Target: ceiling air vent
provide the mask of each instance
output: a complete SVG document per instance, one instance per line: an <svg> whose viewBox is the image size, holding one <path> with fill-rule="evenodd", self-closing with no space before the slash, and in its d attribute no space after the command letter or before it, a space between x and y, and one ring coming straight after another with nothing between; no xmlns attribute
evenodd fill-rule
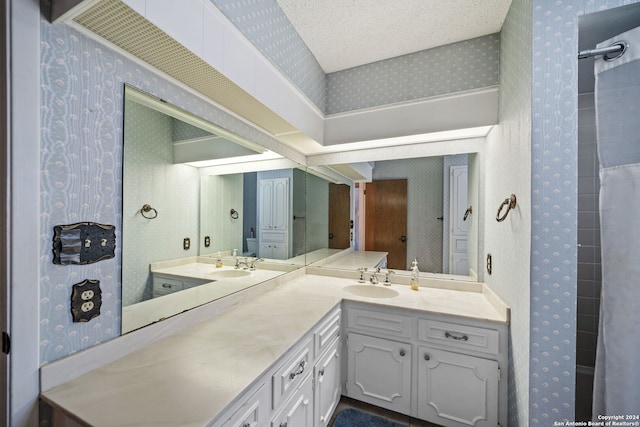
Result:
<svg viewBox="0 0 640 427"><path fill-rule="evenodd" d="M180 44L125 4L118 0L102 0L73 19L75 22L188 86L216 102L275 135L297 131L294 127L203 60Z"/></svg>

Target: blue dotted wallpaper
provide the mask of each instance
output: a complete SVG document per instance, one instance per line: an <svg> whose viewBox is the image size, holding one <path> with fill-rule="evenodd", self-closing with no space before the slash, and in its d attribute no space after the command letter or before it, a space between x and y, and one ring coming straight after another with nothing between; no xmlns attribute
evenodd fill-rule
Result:
<svg viewBox="0 0 640 427"><path fill-rule="evenodd" d="M533 426L547 426L558 420L574 420L574 402L570 399L574 392L577 282L577 192L578 126L577 122L578 80L578 16L638 2L637 0L534 0L532 26L532 80L531 215L531 335L529 424Z"/></svg>
<svg viewBox="0 0 640 427"><path fill-rule="evenodd" d="M405 55L328 74L327 79L327 91L326 114L332 114L399 102L414 100L428 97L498 85L500 41L499 34L485 36Z"/></svg>
<svg viewBox="0 0 640 427"><path fill-rule="evenodd" d="M298 87L320 111L325 111L325 74L317 61L275 0L210 0L244 35L257 49L286 75L294 85Z"/></svg>
<svg viewBox="0 0 640 427"><path fill-rule="evenodd" d="M41 122L42 130L40 156L41 185L40 290L40 363L50 362L119 336L120 328L122 241L122 196L123 96L125 83L150 93L248 139L272 147L283 144L198 97L165 80L147 69L63 24L53 24L41 19ZM52 264L52 238L54 225L75 223L81 220L116 225L116 258L92 264L61 266ZM87 279L100 280L102 291L102 307L100 316L87 323L72 323L69 305L72 285Z"/></svg>

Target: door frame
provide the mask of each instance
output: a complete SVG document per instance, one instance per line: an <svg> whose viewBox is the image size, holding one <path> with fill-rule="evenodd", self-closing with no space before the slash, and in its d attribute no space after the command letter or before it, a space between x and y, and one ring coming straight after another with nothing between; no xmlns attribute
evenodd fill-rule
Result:
<svg viewBox="0 0 640 427"><path fill-rule="evenodd" d="M7 135L8 102L7 93L7 69L8 57L7 40L8 36L7 5L6 0L0 0L0 28L4 29L0 35L0 54L3 58L2 62L4 66L0 68L0 80L3 84L0 88L0 168L3 172L0 185L0 223L3 231L0 236L0 331L9 332L9 316L8 291L7 287L8 279L7 244L8 244L7 233L9 224L7 216L7 189L8 179L7 156L8 152ZM10 385L8 376L9 370L9 356L0 350L0 419L6 420L8 425L10 420L9 415L9 389Z"/></svg>
<svg viewBox="0 0 640 427"><path fill-rule="evenodd" d="M7 395L7 426L38 426L39 368L40 363L39 334L40 303L39 298L40 276L40 173L40 94L40 36L41 14L39 0L0 0L7 24L4 28L5 48L3 62L6 79L6 91L2 114L6 121L6 144L1 149L6 155L7 166L2 185L4 202L7 206L4 222L6 226L2 242L7 257L2 261L2 271L5 293L2 303L7 310L5 316L11 340L11 349L8 359L8 385L4 390Z"/></svg>

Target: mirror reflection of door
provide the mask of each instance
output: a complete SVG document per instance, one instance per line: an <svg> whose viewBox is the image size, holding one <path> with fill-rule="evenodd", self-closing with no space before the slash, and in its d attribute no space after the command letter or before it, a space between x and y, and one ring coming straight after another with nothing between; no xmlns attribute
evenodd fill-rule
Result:
<svg viewBox="0 0 640 427"><path fill-rule="evenodd" d="M375 180L365 186L365 204L366 208L365 225L365 251L379 251L388 252L387 263L387 268L405 270L407 266L407 249L406 245L407 233L407 179L394 179L390 180Z"/></svg>
<svg viewBox="0 0 640 427"><path fill-rule="evenodd" d="M345 249L350 247L350 228L349 224L350 218L350 189L349 185L329 183L329 216L328 220L329 244L329 248L334 249Z"/></svg>
<svg viewBox="0 0 640 427"><path fill-rule="evenodd" d="M450 166L450 201L450 217L449 224L450 228L449 239L449 274L465 275L469 275L469 270L467 240L468 226L467 217L465 214L467 209L468 167L465 165L461 166Z"/></svg>

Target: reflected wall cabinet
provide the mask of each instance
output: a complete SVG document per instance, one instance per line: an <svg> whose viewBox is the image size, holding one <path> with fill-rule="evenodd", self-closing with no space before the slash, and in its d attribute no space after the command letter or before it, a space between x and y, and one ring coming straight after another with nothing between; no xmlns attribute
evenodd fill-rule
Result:
<svg viewBox="0 0 640 427"><path fill-rule="evenodd" d="M274 178L272 179L259 179L259 186L258 202L259 212L259 257L284 259L288 258L289 221L290 216L289 211L289 178Z"/></svg>

